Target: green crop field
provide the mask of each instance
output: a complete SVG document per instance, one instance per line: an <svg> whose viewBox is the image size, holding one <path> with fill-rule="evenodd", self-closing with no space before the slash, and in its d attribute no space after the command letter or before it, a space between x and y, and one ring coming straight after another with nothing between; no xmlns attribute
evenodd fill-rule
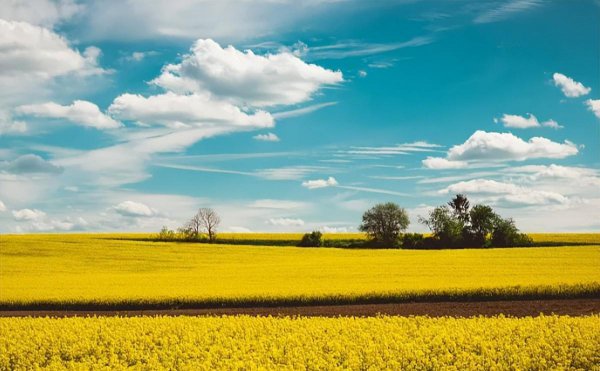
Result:
<svg viewBox="0 0 600 371"><path fill-rule="evenodd" d="M471 297L599 295L600 289L600 245L527 248L438 250L431 251L382 249L384 250L220 245L132 240L132 235L0 235L0 305L5 307L43 304L66 305L84 304L107 305L167 303L213 303L344 302L372 300L403 300L408 298Z"/></svg>

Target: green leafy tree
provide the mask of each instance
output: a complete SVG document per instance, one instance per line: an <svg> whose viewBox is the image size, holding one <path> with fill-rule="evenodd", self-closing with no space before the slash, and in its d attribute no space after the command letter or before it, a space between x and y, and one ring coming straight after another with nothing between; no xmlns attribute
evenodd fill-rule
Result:
<svg viewBox="0 0 600 371"><path fill-rule="evenodd" d="M519 246L530 246L534 243L531 238L525 234L519 232L512 218L505 219L497 217L492 234L491 244L494 246L504 247Z"/></svg>
<svg viewBox="0 0 600 371"><path fill-rule="evenodd" d="M469 213L470 203L466 196L462 194L457 194L449 203L448 201L448 206L452 209L454 216L460 220L466 225L469 221L470 214Z"/></svg>
<svg viewBox="0 0 600 371"><path fill-rule="evenodd" d="M469 211L470 219L470 226L469 230L474 243L479 246L485 246L488 234L492 233L499 217L490 206L484 205L476 205Z"/></svg>
<svg viewBox="0 0 600 371"><path fill-rule="evenodd" d="M463 230L466 225L457 217L453 213L446 205L442 206L439 206L430 211L428 218L419 217L419 221L427 226L431 231L434 237L435 238L448 247L460 245L462 241Z"/></svg>
<svg viewBox="0 0 600 371"><path fill-rule="evenodd" d="M366 233L375 243L392 247L398 245L400 236L408 227L410 222L407 212L396 204L389 201L388 203L378 204L365 212L362 218L362 223L359 227L359 230Z"/></svg>

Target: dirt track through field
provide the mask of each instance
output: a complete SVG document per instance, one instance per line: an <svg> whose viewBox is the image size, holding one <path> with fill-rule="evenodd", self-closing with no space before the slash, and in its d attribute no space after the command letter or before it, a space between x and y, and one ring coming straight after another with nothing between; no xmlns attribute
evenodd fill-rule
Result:
<svg viewBox="0 0 600 371"><path fill-rule="evenodd" d="M532 300L510 301L458 302L412 303L390 304L325 305L321 306L269 307L224 308L145 310L105 310L101 311L87 310L83 311L69 310L28 310L0 311L0 317L23 317L27 316L38 317L111 316L188 316L223 315L286 316L324 316L328 317L343 316L374 316L379 314L404 316L419 315L427 315L433 317L445 316L466 317L482 315L486 316L503 315L516 317L546 315L552 314L578 316L600 313L600 299L566 299L562 300Z"/></svg>

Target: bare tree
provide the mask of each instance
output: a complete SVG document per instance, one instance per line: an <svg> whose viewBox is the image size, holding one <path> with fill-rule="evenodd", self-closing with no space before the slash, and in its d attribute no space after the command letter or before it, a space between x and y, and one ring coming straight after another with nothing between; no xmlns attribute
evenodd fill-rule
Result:
<svg viewBox="0 0 600 371"><path fill-rule="evenodd" d="M202 231L208 233L209 241L213 243L216 238L216 234L217 228L221 221L220 217L213 209L209 208L200 208L197 213L192 219L193 222L197 224Z"/></svg>
<svg viewBox="0 0 600 371"><path fill-rule="evenodd" d="M199 234L203 225L202 223L202 219L200 216L200 209L188 222L184 227L182 230L184 231L187 230L189 234L195 238L198 237Z"/></svg>

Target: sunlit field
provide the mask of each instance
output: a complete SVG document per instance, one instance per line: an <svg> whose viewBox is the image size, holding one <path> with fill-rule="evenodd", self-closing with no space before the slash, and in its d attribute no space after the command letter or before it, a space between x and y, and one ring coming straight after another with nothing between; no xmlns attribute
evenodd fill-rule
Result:
<svg viewBox="0 0 600 371"><path fill-rule="evenodd" d="M589 370L596 369L600 363L600 316L594 315L585 317L543 316L532 318L478 317L465 319L416 317L328 318L284 318L239 316L235 317L184 317L84 318L53 319L49 318L22 318L0 319L0 369L70 368L93 369L101 368L118 369L131 367L146 369L386 369L438 369L445 366L460 370L475 369L574 369Z"/></svg>
<svg viewBox="0 0 600 371"><path fill-rule="evenodd" d="M547 242L548 243L564 243L566 244L571 243L578 244L576 243L587 244L596 244L600 245L600 233L542 233L538 234L534 233L528 235L532 238L534 242L539 243Z"/></svg>
<svg viewBox="0 0 600 371"><path fill-rule="evenodd" d="M241 304L301 302L401 301L409 298L462 297L512 297L545 296L560 297L596 295L600 292L600 246L547 247L498 249L421 250L312 248L221 245L130 240L131 235L5 235L1 237L0 305L7 307L28 304L100 304L105 305L169 303L178 304Z"/></svg>

